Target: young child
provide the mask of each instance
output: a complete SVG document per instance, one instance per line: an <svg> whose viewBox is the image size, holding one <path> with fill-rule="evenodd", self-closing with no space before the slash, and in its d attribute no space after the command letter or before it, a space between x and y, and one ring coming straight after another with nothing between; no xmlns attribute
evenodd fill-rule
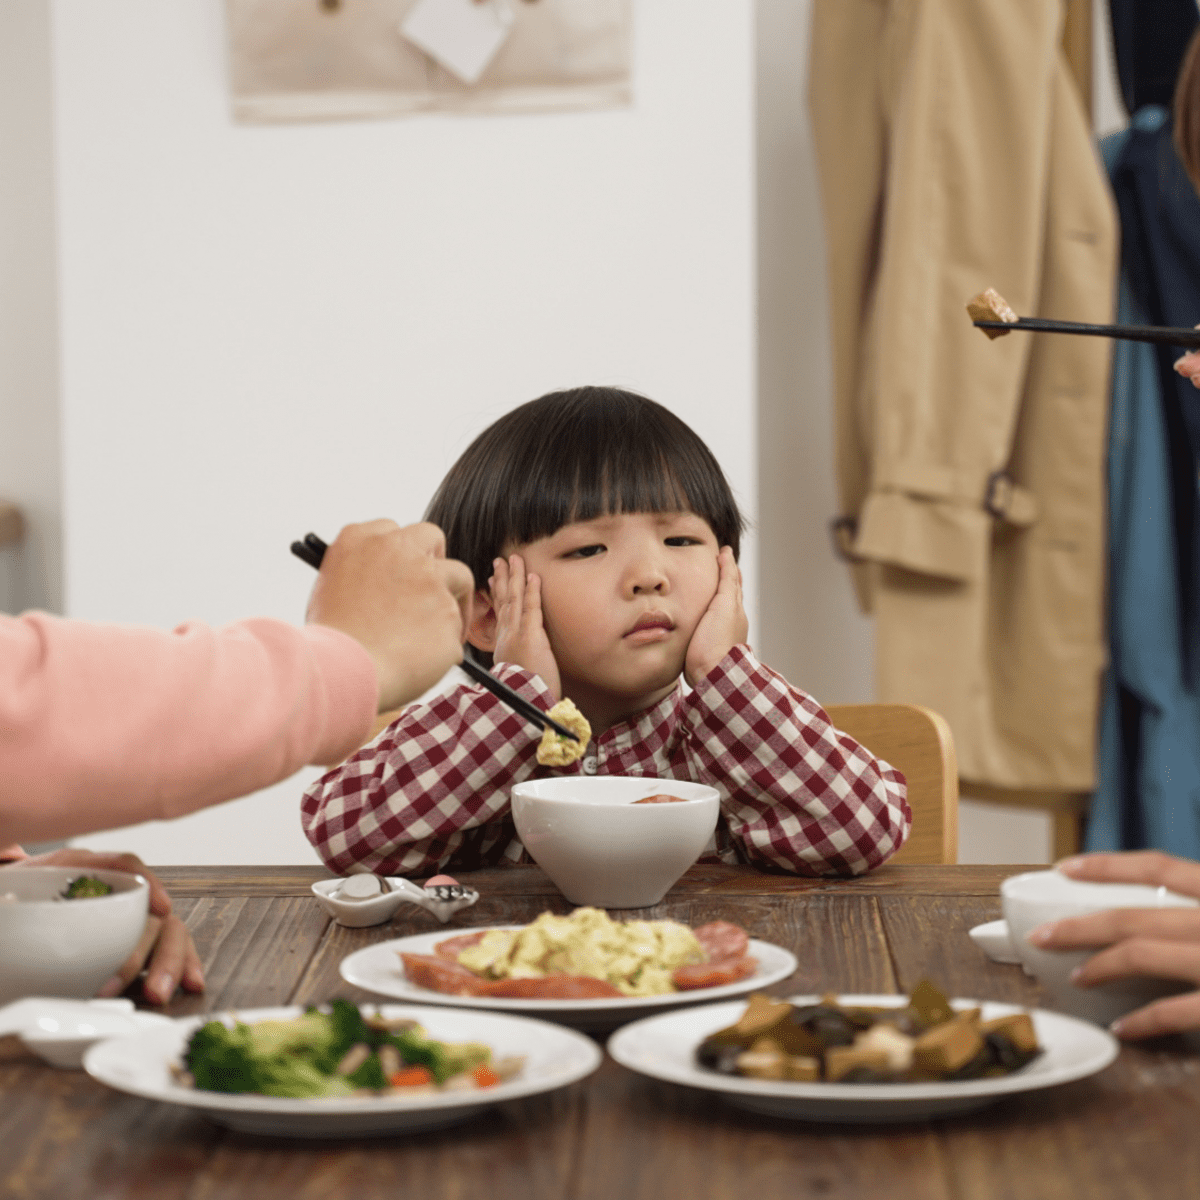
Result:
<svg viewBox="0 0 1200 1200"><path fill-rule="evenodd" d="M561 769L537 765L540 730L472 681L406 709L369 744L319 780L303 795L302 820L307 835L329 868L341 872L360 862L379 874L415 875L529 861L510 817L509 793L516 782L562 774L619 774L701 781L721 791L722 818L702 861L739 862L808 875L859 874L881 864L902 845L912 824L902 776L833 726L818 703L757 660L749 646L737 557L743 521L720 467L699 437L667 409L643 397L615 389L591 387L546 395L507 414L482 433L448 472L426 516L445 531L448 555L464 560L486 587L477 590L468 649L499 678L543 709L569 696L592 724L593 738L582 761Z"/></svg>

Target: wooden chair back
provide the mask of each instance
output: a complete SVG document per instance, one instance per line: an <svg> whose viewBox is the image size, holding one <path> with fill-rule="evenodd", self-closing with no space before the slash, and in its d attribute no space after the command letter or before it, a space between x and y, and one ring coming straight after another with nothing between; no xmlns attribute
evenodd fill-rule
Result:
<svg viewBox="0 0 1200 1200"><path fill-rule="evenodd" d="M944 718L932 710L914 705L884 704L827 705L827 711L833 724L905 775L908 787L907 793L914 821L908 841L890 861L913 864L951 864L957 861L958 829L958 774L952 734Z"/></svg>

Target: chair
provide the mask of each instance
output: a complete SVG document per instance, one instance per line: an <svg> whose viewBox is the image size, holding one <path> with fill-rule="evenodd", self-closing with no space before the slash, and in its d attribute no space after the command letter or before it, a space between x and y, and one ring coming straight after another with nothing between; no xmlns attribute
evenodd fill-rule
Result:
<svg viewBox="0 0 1200 1200"><path fill-rule="evenodd" d="M952 735L947 722L937 713L921 706L894 704L827 705L831 722L905 775L908 787L908 799L914 818L909 840L889 862L913 864L951 864L957 861L958 829L958 775Z"/></svg>

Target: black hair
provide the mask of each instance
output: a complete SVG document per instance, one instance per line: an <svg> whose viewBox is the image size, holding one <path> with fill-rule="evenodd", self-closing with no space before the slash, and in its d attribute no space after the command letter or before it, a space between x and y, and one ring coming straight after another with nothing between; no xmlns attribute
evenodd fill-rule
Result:
<svg viewBox="0 0 1200 1200"><path fill-rule="evenodd" d="M565 525L613 513L690 511L706 520L721 546L729 545L737 557L744 521L720 465L699 436L667 408L641 395L615 388L589 386L551 393L515 408L483 431L452 466L434 496L424 517L444 529L448 556L462 560L472 569L477 587L486 587L493 563L507 543L525 544L550 535Z"/></svg>

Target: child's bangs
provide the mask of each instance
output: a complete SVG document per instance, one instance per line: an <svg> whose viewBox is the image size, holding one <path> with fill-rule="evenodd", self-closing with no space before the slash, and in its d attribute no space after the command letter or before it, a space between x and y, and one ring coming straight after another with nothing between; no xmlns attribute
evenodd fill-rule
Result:
<svg viewBox="0 0 1200 1200"><path fill-rule="evenodd" d="M511 493L509 526L515 542L526 543L551 535L566 524L618 513L692 511L706 520L724 544L738 545L742 522L718 463L695 433L665 409L643 398L617 393L617 402L610 402L567 405L555 414L557 429L544 429Z"/></svg>

